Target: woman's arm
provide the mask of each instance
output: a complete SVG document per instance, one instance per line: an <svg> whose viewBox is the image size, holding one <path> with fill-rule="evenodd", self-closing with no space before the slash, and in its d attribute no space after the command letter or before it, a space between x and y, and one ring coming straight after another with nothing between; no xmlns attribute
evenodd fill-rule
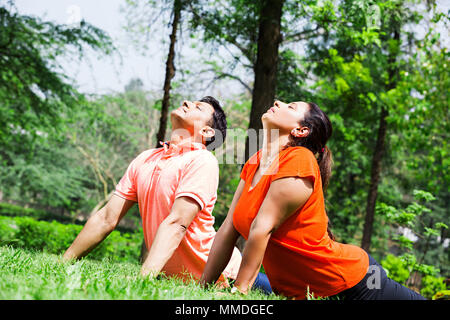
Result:
<svg viewBox="0 0 450 320"><path fill-rule="evenodd" d="M241 180L236 190L226 218L215 236L214 241L205 266L200 282L203 285L215 283L227 265L232 255L235 244L239 236L239 234L233 226L233 213L241 195L245 185L245 181Z"/></svg>
<svg viewBox="0 0 450 320"><path fill-rule="evenodd" d="M313 185L311 181L307 179L295 177L287 177L273 181L257 215L252 223L247 242L243 254L243 258L236 281L234 285L241 292L246 294L253 284L259 271L265 252L267 245L272 233L291 215L306 203L313 191Z"/></svg>

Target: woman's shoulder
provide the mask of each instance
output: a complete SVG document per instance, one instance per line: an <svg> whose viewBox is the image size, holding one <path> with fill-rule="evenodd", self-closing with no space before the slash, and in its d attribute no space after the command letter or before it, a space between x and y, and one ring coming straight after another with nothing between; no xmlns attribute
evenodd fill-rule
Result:
<svg viewBox="0 0 450 320"><path fill-rule="evenodd" d="M314 160L316 159L313 153L308 148L301 146L295 146L293 147L289 147L283 150L281 155L280 153L280 161L281 159L282 158L288 160L295 158L300 158L306 160Z"/></svg>
<svg viewBox="0 0 450 320"><path fill-rule="evenodd" d="M316 159L313 153L308 149L304 147L298 146L293 147L289 147L283 151L280 155L279 162L279 169L283 168L286 170L293 170L298 172L307 173L313 173L317 171L319 167Z"/></svg>

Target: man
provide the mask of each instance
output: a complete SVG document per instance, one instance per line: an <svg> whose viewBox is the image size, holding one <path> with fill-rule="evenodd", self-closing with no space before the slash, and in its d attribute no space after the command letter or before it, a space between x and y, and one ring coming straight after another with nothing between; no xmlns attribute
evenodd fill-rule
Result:
<svg viewBox="0 0 450 320"><path fill-rule="evenodd" d="M212 97L208 96L198 101L184 101L182 105L171 113L172 130L170 141L162 143L162 148L150 149L143 152L132 161L116 188L115 192L107 204L89 219L82 230L63 256L64 260L76 259L85 256L112 232L129 209L137 202L141 213L145 243L149 250L141 269L141 275L153 277L162 272L169 276L200 278L211 248L215 234L212 212L217 196L219 172L217 159L207 149L213 149L223 143L226 133L226 117L218 101ZM231 259L219 281L225 282L227 278L235 279L241 262L241 256L236 247Z"/></svg>

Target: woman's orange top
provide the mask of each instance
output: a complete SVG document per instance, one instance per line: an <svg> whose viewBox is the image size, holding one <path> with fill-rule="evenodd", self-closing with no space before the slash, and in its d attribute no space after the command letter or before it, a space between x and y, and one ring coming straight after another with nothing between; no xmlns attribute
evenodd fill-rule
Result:
<svg viewBox="0 0 450 320"><path fill-rule="evenodd" d="M251 188L253 177L259 166L261 149L247 161L241 173L241 179L245 180L245 187L237 204L233 216L233 223L236 229L244 238L248 239L250 228L253 220L258 213L272 181L285 177L298 177L310 179L313 183L314 189L307 202L287 219L272 235L268 243L263 262L263 266L271 284L273 291L288 297L299 299L305 299L307 290L315 296L331 296L356 285L367 273L369 264L367 253L362 249L353 245L337 243L330 238L327 231L328 219L325 209L320 170L316 159L311 151L303 147L289 147L279 153L278 162L274 161L252 190Z"/></svg>

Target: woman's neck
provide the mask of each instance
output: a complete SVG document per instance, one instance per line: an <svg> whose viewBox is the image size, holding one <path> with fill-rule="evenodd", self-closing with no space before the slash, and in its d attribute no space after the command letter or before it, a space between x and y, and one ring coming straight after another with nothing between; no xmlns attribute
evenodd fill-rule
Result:
<svg viewBox="0 0 450 320"><path fill-rule="evenodd" d="M260 168L265 168L269 166L283 148L289 141L289 135L280 135L280 131L277 129L264 129L264 136L261 156L260 163Z"/></svg>

